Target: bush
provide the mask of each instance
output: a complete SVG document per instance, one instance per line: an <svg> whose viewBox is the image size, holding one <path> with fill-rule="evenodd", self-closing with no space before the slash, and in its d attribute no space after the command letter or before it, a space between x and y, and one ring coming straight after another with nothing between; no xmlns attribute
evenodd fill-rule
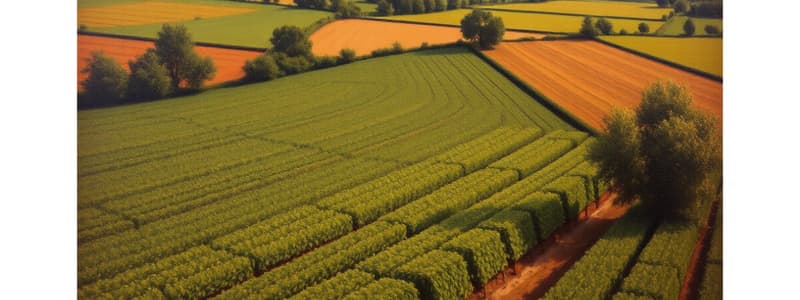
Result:
<svg viewBox="0 0 800 300"><path fill-rule="evenodd" d="M353 62L356 58L356 54L355 50L348 48L343 48L345 49L341 49L340 54L338 58L338 64L345 64Z"/></svg>
<svg viewBox="0 0 800 300"><path fill-rule="evenodd" d="M472 281L475 286L482 286L502 270L506 264L506 260L504 254L504 247L499 233L491 230L473 229L460 235L443 245L441 249L458 253L463 257L466 262Z"/></svg>
<svg viewBox="0 0 800 300"><path fill-rule="evenodd" d="M457 254L452 252L437 250L433 250L422 256L418 257L397 269L397 278L411 282L415 285L420 294L420 299L463 299L468 295L472 289L470 282L466 264L462 258Z"/></svg>
<svg viewBox="0 0 800 300"><path fill-rule="evenodd" d="M610 21L609 22L606 18L600 17L595 24L595 26L601 33L605 35L609 35L613 33L613 26Z"/></svg>
<svg viewBox="0 0 800 300"><path fill-rule="evenodd" d="M338 57L332 56L323 56L319 57L315 57L314 69L320 69L332 67L337 65Z"/></svg>
<svg viewBox="0 0 800 300"><path fill-rule="evenodd" d="M685 35L690 36L691 36L694 34L695 30L695 25L691 18L689 18L684 24L683 28L684 30Z"/></svg>
<svg viewBox="0 0 800 300"><path fill-rule="evenodd" d="M668 0L656 0L658 7L664 8L669 6L670 5L670 1Z"/></svg>
<svg viewBox="0 0 800 300"><path fill-rule="evenodd" d="M280 70L280 76L296 74L299 73L304 72L312 68L314 62L306 56L290 56L282 52L278 52L273 54L274 59Z"/></svg>
<svg viewBox="0 0 800 300"><path fill-rule="evenodd" d="M193 51L192 54L186 59L186 64L182 69L182 77L184 77L187 83L187 88L191 90L200 90L203 86L203 82L211 79L215 76L216 68L210 56L207 56L202 58Z"/></svg>
<svg viewBox="0 0 800 300"><path fill-rule="evenodd" d="M693 3L690 11L690 15L695 17L718 18L723 18L723 5L721 0L712 0L710 1L702 1Z"/></svg>
<svg viewBox="0 0 800 300"><path fill-rule="evenodd" d="M586 16L583 21L580 29L579 32L583 36L592 38L597 36L598 34L597 28L593 25L593 21L591 17L587 16Z"/></svg>
<svg viewBox="0 0 800 300"><path fill-rule="evenodd" d="M505 245L508 260L516 261L521 257L532 247L537 244L537 239L531 215L525 212L514 210L503 210L487 220L479 224L478 228L496 231L500 234Z"/></svg>
<svg viewBox="0 0 800 300"><path fill-rule="evenodd" d="M709 24L708 24L704 27L704 31L708 34L713 35L720 34L720 30L717 26Z"/></svg>
<svg viewBox="0 0 800 300"><path fill-rule="evenodd" d="M674 12L677 13L685 13L689 12L690 6L689 2L686 0L678 0L673 4Z"/></svg>
<svg viewBox="0 0 800 300"><path fill-rule="evenodd" d="M202 81L213 78L216 70L210 57L200 58L194 50L194 44L187 28L181 24L172 25L168 24L164 24L155 42L155 52L166 69L171 80L173 90L177 90L184 81L190 89L198 89L202 87Z"/></svg>
<svg viewBox="0 0 800 300"><path fill-rule="evenodd" d="M298 7L303 8L322 9L326 9L330 6L327 0L294 0L294 2Z"/></svg>
<svg viewBox="0 0 800 300"><path fill-rule="evenodd" d="M129 61L129 67L132 72L128 81L127 98L135 100L150 100L162 98L171 92L170 80L166 68L160 64L158 57L153 49L148 49L145 53L140 56L134 61Z"/></svg>
<svg viewBox="0 0 800 300"><path fill-rule="evenodd" d="M245 76L244 80L249 82L266 81L272 80L276 78L280 75L280 70L274 58L270 55L265 53L251 60L247 60L242 70L245 72Z"/></svg>
<svg viewBox="0 0 800 300"><path fill-rule="evenodd" d="M112 58L100 52L93 52L88 62L88 65L80 72L90 74L87 78L80 83L84 89L83 97L86 99L82 101L84 105L99 105L114 104L123 99L127 85L127 75L124 69Z"/></svg>
<svg viewBox="0 0 800 300"><path fill-rule="evenodd" d="M392 5L389 1L385 0L378 0L377 3L377 14L383 16L390 16L394 14L394 9Z"/></svg>
<svg viewBox="0 0 800 300"><path fill-rule="evenodd" d="M296 26L286 25L274 29L270 41L273 45L272 52L282 52L291 57L298 56L306 56L311 57L311 43L308 39L303 30Z"/></svg>
<svg viewBox="0 0 800 300"><path fill-rule="evenodd" d="M625 29L621 29L619 33L621 35L627 35L630 33Z"/></svg>
<svg viewBox="0 0 800 300"><path fill-rule="evenodd" d="M650 30L649 25L646 23L643 22L639 24L638 29L640 33L648 33Z"/></svg>
<svg viewBox="0 0 800 300"><path fill-rule="evenodd" d="M347 1L346 3L342 4L336 8L335 16L338 18L348 18L357 17L361 15L361 10L356 4L351 1Z"/></svg>
<svg viewBox="0 0 800 300"><path fill-rule="evenodd" d="M545 240L556 230L564 224L566 220L560 198L558 195L550 193L533 193L519 201L512 209L528 212L531 216L536 228L537 234L540 240Z"/></svg>

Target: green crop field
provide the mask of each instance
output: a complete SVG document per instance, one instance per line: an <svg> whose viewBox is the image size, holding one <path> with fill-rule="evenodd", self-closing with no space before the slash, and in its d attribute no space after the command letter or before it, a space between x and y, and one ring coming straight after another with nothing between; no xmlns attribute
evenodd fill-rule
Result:
<svg viewBox="0 0 800 300"><path fill-rule="evenodd" d="M684 31L683 27L685 23L689 18L685 16L674 16L659 29L654 32L658 35L673 36L679 36L684 35ZM704 29L706 25L712 25L717 27L721 31L723 28L723 19L699 18L691 18L695 26L694 36L700 36L707 35Z"/></svg>
<svg viewBox="0 0 800 300"><path fill-rule="evenodd" d="M555 13L571 14L595 16L635 18L657 20L661 20L663 15L668 15L673 10L670 8L660 8L654 3L642 3L615 1L571 0L560 0L535 3L518 3L487 5L479 5L478 8L490 9L497 9L521 11Z"/></svg>
<svg viewBox="0 0 800 300"><path fill-rule="evenodd" d="M227 8L245 8L254 10L250 12L181 21L193 36L194 41L228 45L264 48L271 47L269 40L274 29L283 25L293 25L305 28L317 21L329 17L333 17L333 13L324 11L301 9L281 6L244 3L228 1L190 0L179 3L184 4L195 4L207 6L217 6ZM88 27L88 31L138 37L155 38L163 25L160 22L146 24L108 27ZM86 6L97 6L103 2L108 1L110 5L116 4L149 3L145 1L135 1L103 0L101 1L92 1Z"/></svg>
<svg viewBox="0 0 800 300"><path fill-rule="evenodd" d="M660 58L669 61L716 75L722 76L722 45L723 43L721 38L686 38L631 36L601 36L600 38L611 43Z"/></svg>
<svg viewBox="0 0 800 300"><path fill-rule="evenodd" d="M492 11L493 15L501 17L505 25L506 29L529 30L562 33L578 33L584 17L574 16L520 12ZM467 9L458 9L441 12L413 15L404 15L385 17L385 19L410 21L435 24L456 25L460 26L460 22L463 17L471 11ZM660 27L664 22L658 21L646 21L623 19L609 19L613 26L613 31L618 31L624 29L630 32L636 31L639 23L643 22L648 24L652 30Z"/></svg>
<svg viewBox="0 0 800 300"><path fill-rule="evenodd" d="M303 299L324 297L357 299L367 295L396 299L463 297L548 236L600 195L608 186L597 178L597 168L586 161L587 150L594 138L571 127L466 48L450 47L368 60L251 85L211 90L197 95L120 107L79 111L78 116L78 293L80 299L156 297L203 298L221 292L217 298Z"/></svg>

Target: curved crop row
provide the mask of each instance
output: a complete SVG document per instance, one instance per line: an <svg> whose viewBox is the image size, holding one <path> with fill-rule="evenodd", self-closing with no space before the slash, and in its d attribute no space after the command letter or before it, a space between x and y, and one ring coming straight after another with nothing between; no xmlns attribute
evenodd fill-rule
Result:
<svg viewBox="0 0 800 300"><path fill-rule="evenodd" d="M550 133L530 144L490 165L492 167L512 169L517 170L523 178L530 175L534 172L551 163L576 146L577 144L565 139L557 139L551 138L556 136L563 131L558 130Z"/></svg>
<svg viewBox="0 0 800 300"><path fill-rule="evenodd" d="M525 128L521 129L511 128L502 128L480 137L472 141L458 146L447 152L433 158L438 161L458 163L465 167L465 172L469 173L486 166L500 158L531 142L542 135L543 131L538 128ZM498 141L504 141L499 144Z"/></svg>

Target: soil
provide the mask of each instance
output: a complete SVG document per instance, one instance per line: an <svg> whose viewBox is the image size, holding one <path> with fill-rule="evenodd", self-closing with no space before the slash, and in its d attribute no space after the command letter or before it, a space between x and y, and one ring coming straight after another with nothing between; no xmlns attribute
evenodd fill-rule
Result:
<svg viewBox="0 0 800 300"><path fill-rule="evenodd" d="M79 72L88 65L86 60L90 58L93 51L102 51L107 55L115 59L124 69L129 71L128 64L128 60L133 60L139 55L143 54L147 48L154 48L153 42L115 38L84 35L78 35L78 85L80 89L80 81L88 77L88 74ZM217 69L216 76L205 84L209 85L238 79L245 75L241 68L247 59L251 59L259 56L262 52L200 46L196 46L195 49L200 56L211 56Z"/></svg>
<svg viewBox="0 0 800 300"><path fill-rule="evenodd" d="M341 49L348 48L355 50L357 55L363 55L371 53L375 49L390 47L397 41L405 48L419 47L424 41L431 45L448 43L458 41L462 36L459 28L440 26L411 24L359 19L347 19L345 20L338 20L325 25L310 36L312 43L312 51L315 55L322 56L328 55L333 56L338 55ZM518 39L524 37L542 38L542 34L507 31L503 39Z"/></svg>
<svg viewBox="0 0 800 300"><path fill-rule="evenodd" d="M593 41L561 41L510 42L502 43L493 50L484 51L487 55L561 106L596 129L602 129L602 118L615 106L634 108L641 102L642 90L657 80L671 80L686 86L693 98L693 104L701 110L722 118L722 83Z"/></svg>
<svg viewBox="0 0 800 300"><path fill-rule="evenodd" d="M682 286L679 298L681 300L693 300L698 298L698 293L703 276L705 272L706 258L706 254L710 245L710 241L717 212L719 206L719 202L716 202L710 211L705 225L701 230L700 236L696 243L687 274Z"/></svg>
<svg viewBox="0 0 800 300"><path fill-rule="evenodd" d="M597 201L582 212L577 220L565 225L554 233L551 237L535 247L512 266L508 268L491 281L481 290L473 292L468 299L534 299L542 297L560 278L596 241L616 220L625 214L629 206L619 206L613 205L614 194L606 193Z"/></svg>

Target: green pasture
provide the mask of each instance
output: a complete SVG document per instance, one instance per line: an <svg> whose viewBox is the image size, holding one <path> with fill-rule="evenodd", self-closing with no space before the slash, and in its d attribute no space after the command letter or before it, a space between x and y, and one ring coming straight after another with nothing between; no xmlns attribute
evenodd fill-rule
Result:
<svg viewBox="0 0 800 300"><path fill-rule="evenodd" d="M722 53L723 45L722 38L704 37L695 37L691 38L673 37L631 36L600 36L602 40L627 48L657 57L672 62L716 75L722 76Z"/></svg>
<svg viewBox="0 0 800 300"><path fill-rule="evenodd" d="M683 27L685 23L689 18L685 16L674 16L659 29L654 32L658 35L671 36L680 36L684 35L684 31ZM722 32L723 26L723 19L701 18L691 18L695 25L695 29L694 36L702 36L707 35L704 29L706 25L713 25L718 27Z"/></svg>

